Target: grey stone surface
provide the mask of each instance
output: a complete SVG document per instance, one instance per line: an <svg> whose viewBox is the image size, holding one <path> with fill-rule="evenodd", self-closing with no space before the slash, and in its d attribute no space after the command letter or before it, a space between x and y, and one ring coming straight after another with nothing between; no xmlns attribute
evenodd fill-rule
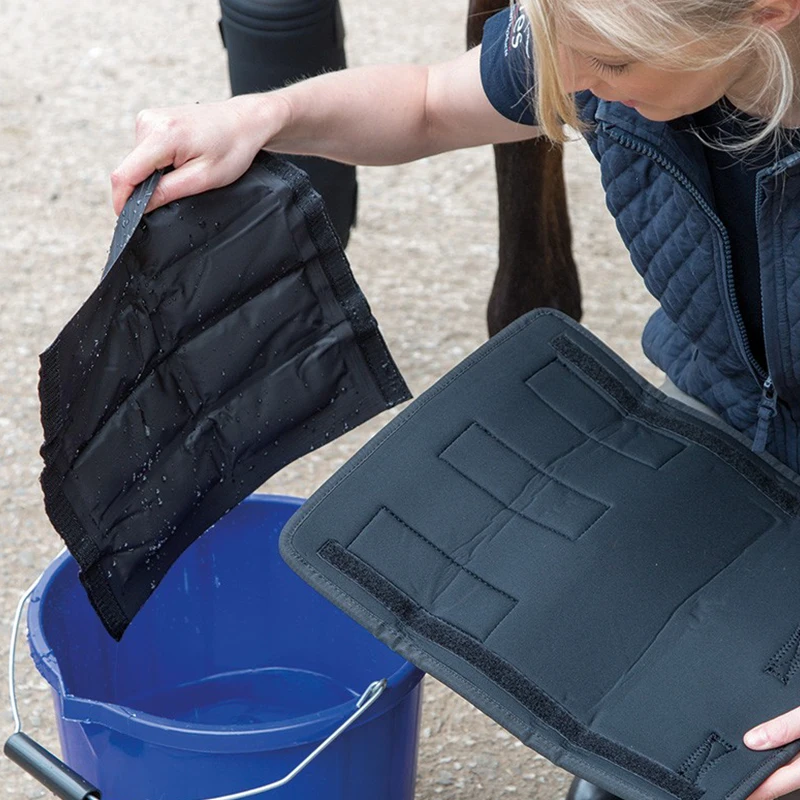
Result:
<svg viewBox="0 0 800 800"><path fill-rule="evenodd" d="M225 57L217 32L218 9L215 0L105 0L40 0L32 4L0 0L0 28L4 36L0 91L0 276L0 658L6 663L8 627L19 595L62 547L44 514L38 480L41 436L36 389L38 357L95 286L107 252L115 218L110 206L108 176L132 143L134 115L142 107L219 99L228 95ZM400 367L416 395L485 340L484 308L493 274L497 241L494 181L491 148L477 148L398 167L361 169L359 222L347 253ZM428 678L420 742L417 800L493 800L498 797L555 800L564 794L569 778L440 684ZM585 323L649 378L659 379L640 353L638 341L643 322L653 307L631 266L604 205L596 167L585 145L569 145L567 171L576 250L585 291ZM402 61L426 62L453 57L463 49L466 3L382 2L343 0L350 64ZM268 482L263 491L307 496L391 417L391 412L285 469ZM25 729L57 749L50 692L20 652L18 687ZM0 792L9 797L44 797L47 793L5 759L0 758ZM5 683L0 690L0 727L3 737L12 730Z"/></svg>

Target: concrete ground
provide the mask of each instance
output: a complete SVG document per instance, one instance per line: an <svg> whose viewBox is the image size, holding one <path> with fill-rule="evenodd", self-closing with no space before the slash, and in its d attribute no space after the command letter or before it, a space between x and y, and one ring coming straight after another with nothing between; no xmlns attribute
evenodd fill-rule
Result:
<svg viewBox="0 0 800 800"><path fill-rule="evenodd" d="M217 0L105 0L39 0L34 4L0 0L0 30L4 31L3 66L0 75L0 276L0 545L0 658L7 658L6 632L20 591L32 581L62 546L44 514L39 484L41 433L37 392L37 355L48 345L96 285L113 229L108 176L132 143L134 116L140 108L225 98L228 90L225 55L217 33ZM360 216L347 253L399 366L416 395L484 341L484 308L493 275L497 234L491 148L479 148L392 168L360 169ZM426 678L417 800L493 800L501 798L555 800L563 795L570 777L524 746L444 686ZM586 325L653 381L659 376L643 359L638 342L643 323L654 306L642 288L604 206L595 163L582 142L567 148L567 175L576 251L584 287ZM427 62L455 56L463 47L466 1L431 4L418 0L375 3L368 0L343 0L350 64L402 61ZM307 496L390 418L387 414L285 469L266 484L264 491ZM18 683L25 729L55 748L54 720L48 690L20 651ZM15 798L44 797L46 792L5 759L0 759L0 792ZM0 690L0 736L12 730L5 684Z"/></svg>

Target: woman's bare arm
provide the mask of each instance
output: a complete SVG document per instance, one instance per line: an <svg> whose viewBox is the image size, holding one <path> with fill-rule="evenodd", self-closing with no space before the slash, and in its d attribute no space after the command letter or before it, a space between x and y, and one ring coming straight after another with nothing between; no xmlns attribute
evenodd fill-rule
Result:
<svg viewBox="0 0 800 800"><path fill-rule="evenodd" d="M134 187L158 167L175 166L174 170L163 177L150 204L151 209L175 199L227 184L241 176L261 148L283 153L316 155L351 164L382 165L402 163L445 151L491 143L517 141L538 135L538 128L513 123L493 109L482 88L479 69L480 46L451 61L431 66L417 65L370 66L327 73L270 93L238 96L224 102L143 111L137 116L136 145L111 176L114 208L118 213Z"/></svg>

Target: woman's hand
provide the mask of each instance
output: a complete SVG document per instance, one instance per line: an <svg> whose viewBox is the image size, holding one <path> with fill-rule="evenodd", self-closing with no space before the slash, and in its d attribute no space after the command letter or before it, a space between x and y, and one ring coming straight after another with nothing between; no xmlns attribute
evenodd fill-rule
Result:
<svg viewBox="0 0 800 800"><path fill-rule="evenodd" d="M135 186L157 169L172 166L176 168L162 177L147 207L148 211L177 199L229 184L242 175L250 165L258 152L281 126L288 113L288 106L278 96L258 95L245 95L217 103L145 110L138 115L136 122L136 142L133 149L111 175L112 200L115 211L118 215Z"/></svg>
<svg viewBox="0 0 800 800"><path fill-rule="evenodd" d="M744 743L750 748L756 750L772 749L786 745L800 738L800 707L753 728L744 735ZM768 778L749 796L748 800L773 800L800 788L800 753L792 761L776 771Z"/></svg>
<svg viewBox="0 0 800 800"><path fill-rule="evenodd" d="M373 165L398 164L458 148L523 140L538 135L538 128L511 122L494 109L484 93L480 76L480 46L450 61L430 67L416 64L378 65L326 73L265 94L242 95L220 103L143 111L137 119L135 148L111 175L114 210L119 213L134 187L158 168L176 167L161 178L147 211L176 199L231 183L248 168L259 149L267 147L281 153L311 155L350 164Z"/></svg>

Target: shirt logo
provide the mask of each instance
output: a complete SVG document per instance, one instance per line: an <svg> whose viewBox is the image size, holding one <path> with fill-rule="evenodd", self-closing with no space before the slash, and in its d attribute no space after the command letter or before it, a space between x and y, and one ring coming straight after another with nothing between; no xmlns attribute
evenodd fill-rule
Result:
<svg viewBox="0 0 800 800"><path fill-rule="evenodd" d="M509 19L509 24L506 32L505 41L505 56L508 57L511 50L515 50L524 44L524 48L527 54L530 55L530 33L529 22L526 14L522 12L518 3L515 3L511 8Z"/></svg>

